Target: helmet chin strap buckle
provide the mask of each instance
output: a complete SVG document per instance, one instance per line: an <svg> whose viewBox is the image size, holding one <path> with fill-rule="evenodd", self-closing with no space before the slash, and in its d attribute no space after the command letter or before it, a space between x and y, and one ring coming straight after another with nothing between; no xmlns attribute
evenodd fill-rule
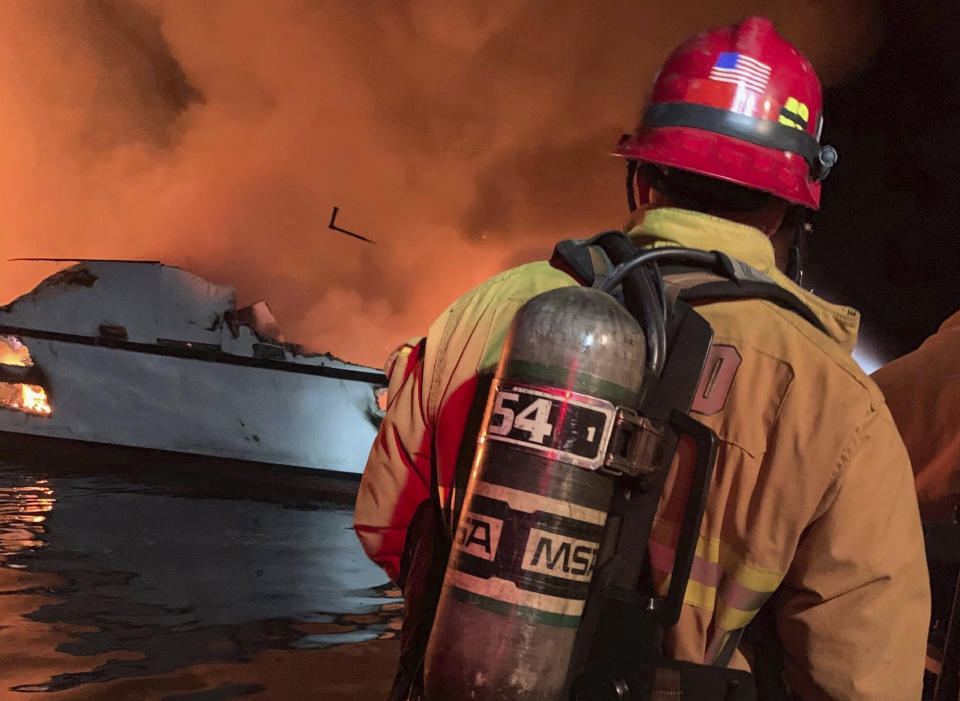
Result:
<svg viewBox="0 0 960 701"><path fill-rule="evenodd" d="M829 145L825 145L820 148L816 168L815 179L819 182L824 180L828 175L830 171L836 164L838 160L838 153L836 149Z"/></svg>

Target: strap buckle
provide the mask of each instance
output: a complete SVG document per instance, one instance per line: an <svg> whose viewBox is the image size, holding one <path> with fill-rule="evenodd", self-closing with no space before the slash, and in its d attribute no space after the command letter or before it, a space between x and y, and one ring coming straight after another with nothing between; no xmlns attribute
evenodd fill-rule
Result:
<svg viewBox="0 0 960 701"><path fill-rule="evenodd" d="M651 474L660 468L664 451L664 430L658 427L649 419L628 408L618 407L603 463L600 470L614 476L637 476Z"/></svg>

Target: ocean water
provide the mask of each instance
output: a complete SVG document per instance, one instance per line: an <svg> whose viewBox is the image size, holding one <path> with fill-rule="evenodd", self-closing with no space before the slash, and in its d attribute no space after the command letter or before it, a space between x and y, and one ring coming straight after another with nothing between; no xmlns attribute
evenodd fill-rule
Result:
<svg viewBox="0 0 960 701"><path fill-rule="evenodd" d="M393 675L403 601L382 572L366 559L351 529L352 484L343 482L314 489L286 485L282 473L248 484L242 479L199 472L109 468L93 462L50 465L41 461L4 461L0 455L0 699L160 699L202 701L236 698L277 699L375 699L384 697Z"/></svg>

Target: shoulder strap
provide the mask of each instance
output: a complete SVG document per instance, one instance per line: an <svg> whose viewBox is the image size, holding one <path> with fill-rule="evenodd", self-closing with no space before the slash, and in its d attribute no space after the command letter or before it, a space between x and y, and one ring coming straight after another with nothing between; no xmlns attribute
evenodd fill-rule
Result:
<svg viewBox="0 0 960 701"><path fill-rule="evenodd" d="M767 276L743 262L726 256L731 264L729 269L730 277L725 277L699 267L673 266L664 271L663 277L669 300L681 299L693 305L714 301L726 301L740 299L763 299L795 313L823 333L828 333L823 324L808 306L794 294L776 284ZM595 238L584 240L565 240L556 245L551 261L554 265L565 264L585 286L600 286L613 267L604 251L593 243Z"/></svg>
<svg viewBox="0 0 960 701"><path fill-rule="evenodd" d="M595 268L590 252L590 247L585 240L571 239L557 242L550 261L554 267L565 267L580 281L583 286L593 286L595 279Z"/></svg>
<svg viewBox="0 0 960 701"><path fill-rule="evenodd" d="M602 248L594 243L598 237L610 232L605 232L590 239L569 239L557 243L550 261L556 268L563 264L584 286L600 287L607 275L614 267L607 254Z"/></svg>
<svg viewBox="0 0 960 701"><path fill-rule="evenodd" d="M828 333L823 324L810 308L797 297L787 290L772 282L754 281L736 282L728 280L721 280L713 282L707 282L680 291L679 298L693 304L711 301L723 301L739 299L762 299L795 313L823 333Z"/></svg>

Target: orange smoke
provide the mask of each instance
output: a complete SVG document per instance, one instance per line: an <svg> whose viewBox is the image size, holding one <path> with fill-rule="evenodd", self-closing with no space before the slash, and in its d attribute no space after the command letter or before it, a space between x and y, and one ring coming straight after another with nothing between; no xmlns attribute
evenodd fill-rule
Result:
<svg viewBox="0 0 960 701"><path fill-rule="evenodd" d="M336 3L299 0L141 0L93 0L52 3L9 0L0 27L0 188L0 249L4 258L28 256L160 259L238 288L242 302L267 298L289 338L358 362L379 366L393 344L424 331L429 323L455 296L505 266L549 254L553 241L618 225L623 217L621 164L606 156L619 133L632 127L646 84L669 49L696 29L738 20L750 12L764 12L807 53L828 84L842 78L871 56L878 34L876 13L870 0L838 0L832 3L716 2L694 13L671 3L491 0L462 3L426 0ZM47 264L2 262L0 266L0 303L22 293L52 270ZM334 203L342 207L338 224L378 240L372 247L325 229Z"/></svg>

